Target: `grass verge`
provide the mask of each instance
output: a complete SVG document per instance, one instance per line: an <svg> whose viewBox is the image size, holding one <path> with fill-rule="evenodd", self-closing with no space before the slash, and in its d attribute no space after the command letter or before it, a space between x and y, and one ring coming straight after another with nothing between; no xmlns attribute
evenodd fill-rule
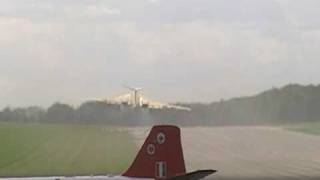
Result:
<svg viewBox="0 0 320 180"><path fill-rule="evenodd" d="M306 123L300 124L296 126L287 128L288 130L300 132L308 134L316 135L320 135L320 122L314 122L312 123Z"/></svg>
<svg viewBox="0 0 320 180"><path fill-rule="evenodd" d="M74 125L29 124L19 123L0 123L0 177L17 176L43 176L62 175L66 176L79 175L118 174L125 170L129 166L135 155L136 147L133 139L128 132L112 128L94 126Z"/></svg>

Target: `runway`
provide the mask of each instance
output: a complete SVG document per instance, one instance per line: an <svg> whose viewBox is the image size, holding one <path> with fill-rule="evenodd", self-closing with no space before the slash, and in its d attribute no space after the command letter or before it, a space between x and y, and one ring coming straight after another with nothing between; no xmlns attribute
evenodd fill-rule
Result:
<svg viewBox="0 0 320 180"><path fill-rule="evenodd" d="M195 128L182 128L182 141L184 152L185 160L188 171L211 168L219 171L210 177L213 179L221 180L242 179L316 179L320 179L320 136L309 135L297 132L288 131L277 127L199 127ZM136 137L138 146L140 146L148 132L148 129L132 129L131 132Z"/></svg>

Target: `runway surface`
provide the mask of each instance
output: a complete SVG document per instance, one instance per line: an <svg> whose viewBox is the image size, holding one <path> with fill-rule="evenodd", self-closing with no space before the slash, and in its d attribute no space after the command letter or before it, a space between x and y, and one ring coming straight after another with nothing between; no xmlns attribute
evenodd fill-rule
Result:
<svg viewBox="0 0 320 180"><path fill-rule="evenodd" d="M197 128L182 128L182 141L187 169L190 171L192 170L212 168L218 170L218 173L211 176L210 178L219 180L232 179L305 179L320 179L320 136L309 135L297 132L288 131L281 128L271 127L225 127L209 128L199 127ZM142 144L148 132L148 129L140 128L130 130L137 140L138 147Z"/></svg>

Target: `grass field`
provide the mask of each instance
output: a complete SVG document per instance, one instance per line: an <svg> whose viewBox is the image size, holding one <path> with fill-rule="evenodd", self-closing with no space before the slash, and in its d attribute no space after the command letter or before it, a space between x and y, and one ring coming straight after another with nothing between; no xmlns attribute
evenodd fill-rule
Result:
<svg viewBox="0 0 320 180"><path fill-rule="evenodd" d="M320 123L318 122L314 123L307 123L301 124L295 127L292 127L288 128L289 130L305 133L307 134L320 135Z"/></svg>
<svg viewBox="0 0 320 180"><path fill-rule="evenodd" d="M122 172L128 167L135 155L136 147L135 143L131 135L125 131L116 131L105 127L89 126L60 125L38 124L6 123L0 123L0 177L15 176L36 176L59 175L80 175L103 174L117 174Z"/></svg>

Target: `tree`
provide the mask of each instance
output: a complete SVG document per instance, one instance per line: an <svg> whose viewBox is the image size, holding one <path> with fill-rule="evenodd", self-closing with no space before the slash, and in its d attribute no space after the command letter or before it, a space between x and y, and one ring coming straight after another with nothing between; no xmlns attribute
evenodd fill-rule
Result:
<svg viewBox="0 0 320 180"><path fill-rule="evenodd" d="M73 107L70 106L66 104L58 103L56 103L49 107L46 114L46 121L51 122L61 122L72 123L76 121L75 117L75 113Z"/></svg>

